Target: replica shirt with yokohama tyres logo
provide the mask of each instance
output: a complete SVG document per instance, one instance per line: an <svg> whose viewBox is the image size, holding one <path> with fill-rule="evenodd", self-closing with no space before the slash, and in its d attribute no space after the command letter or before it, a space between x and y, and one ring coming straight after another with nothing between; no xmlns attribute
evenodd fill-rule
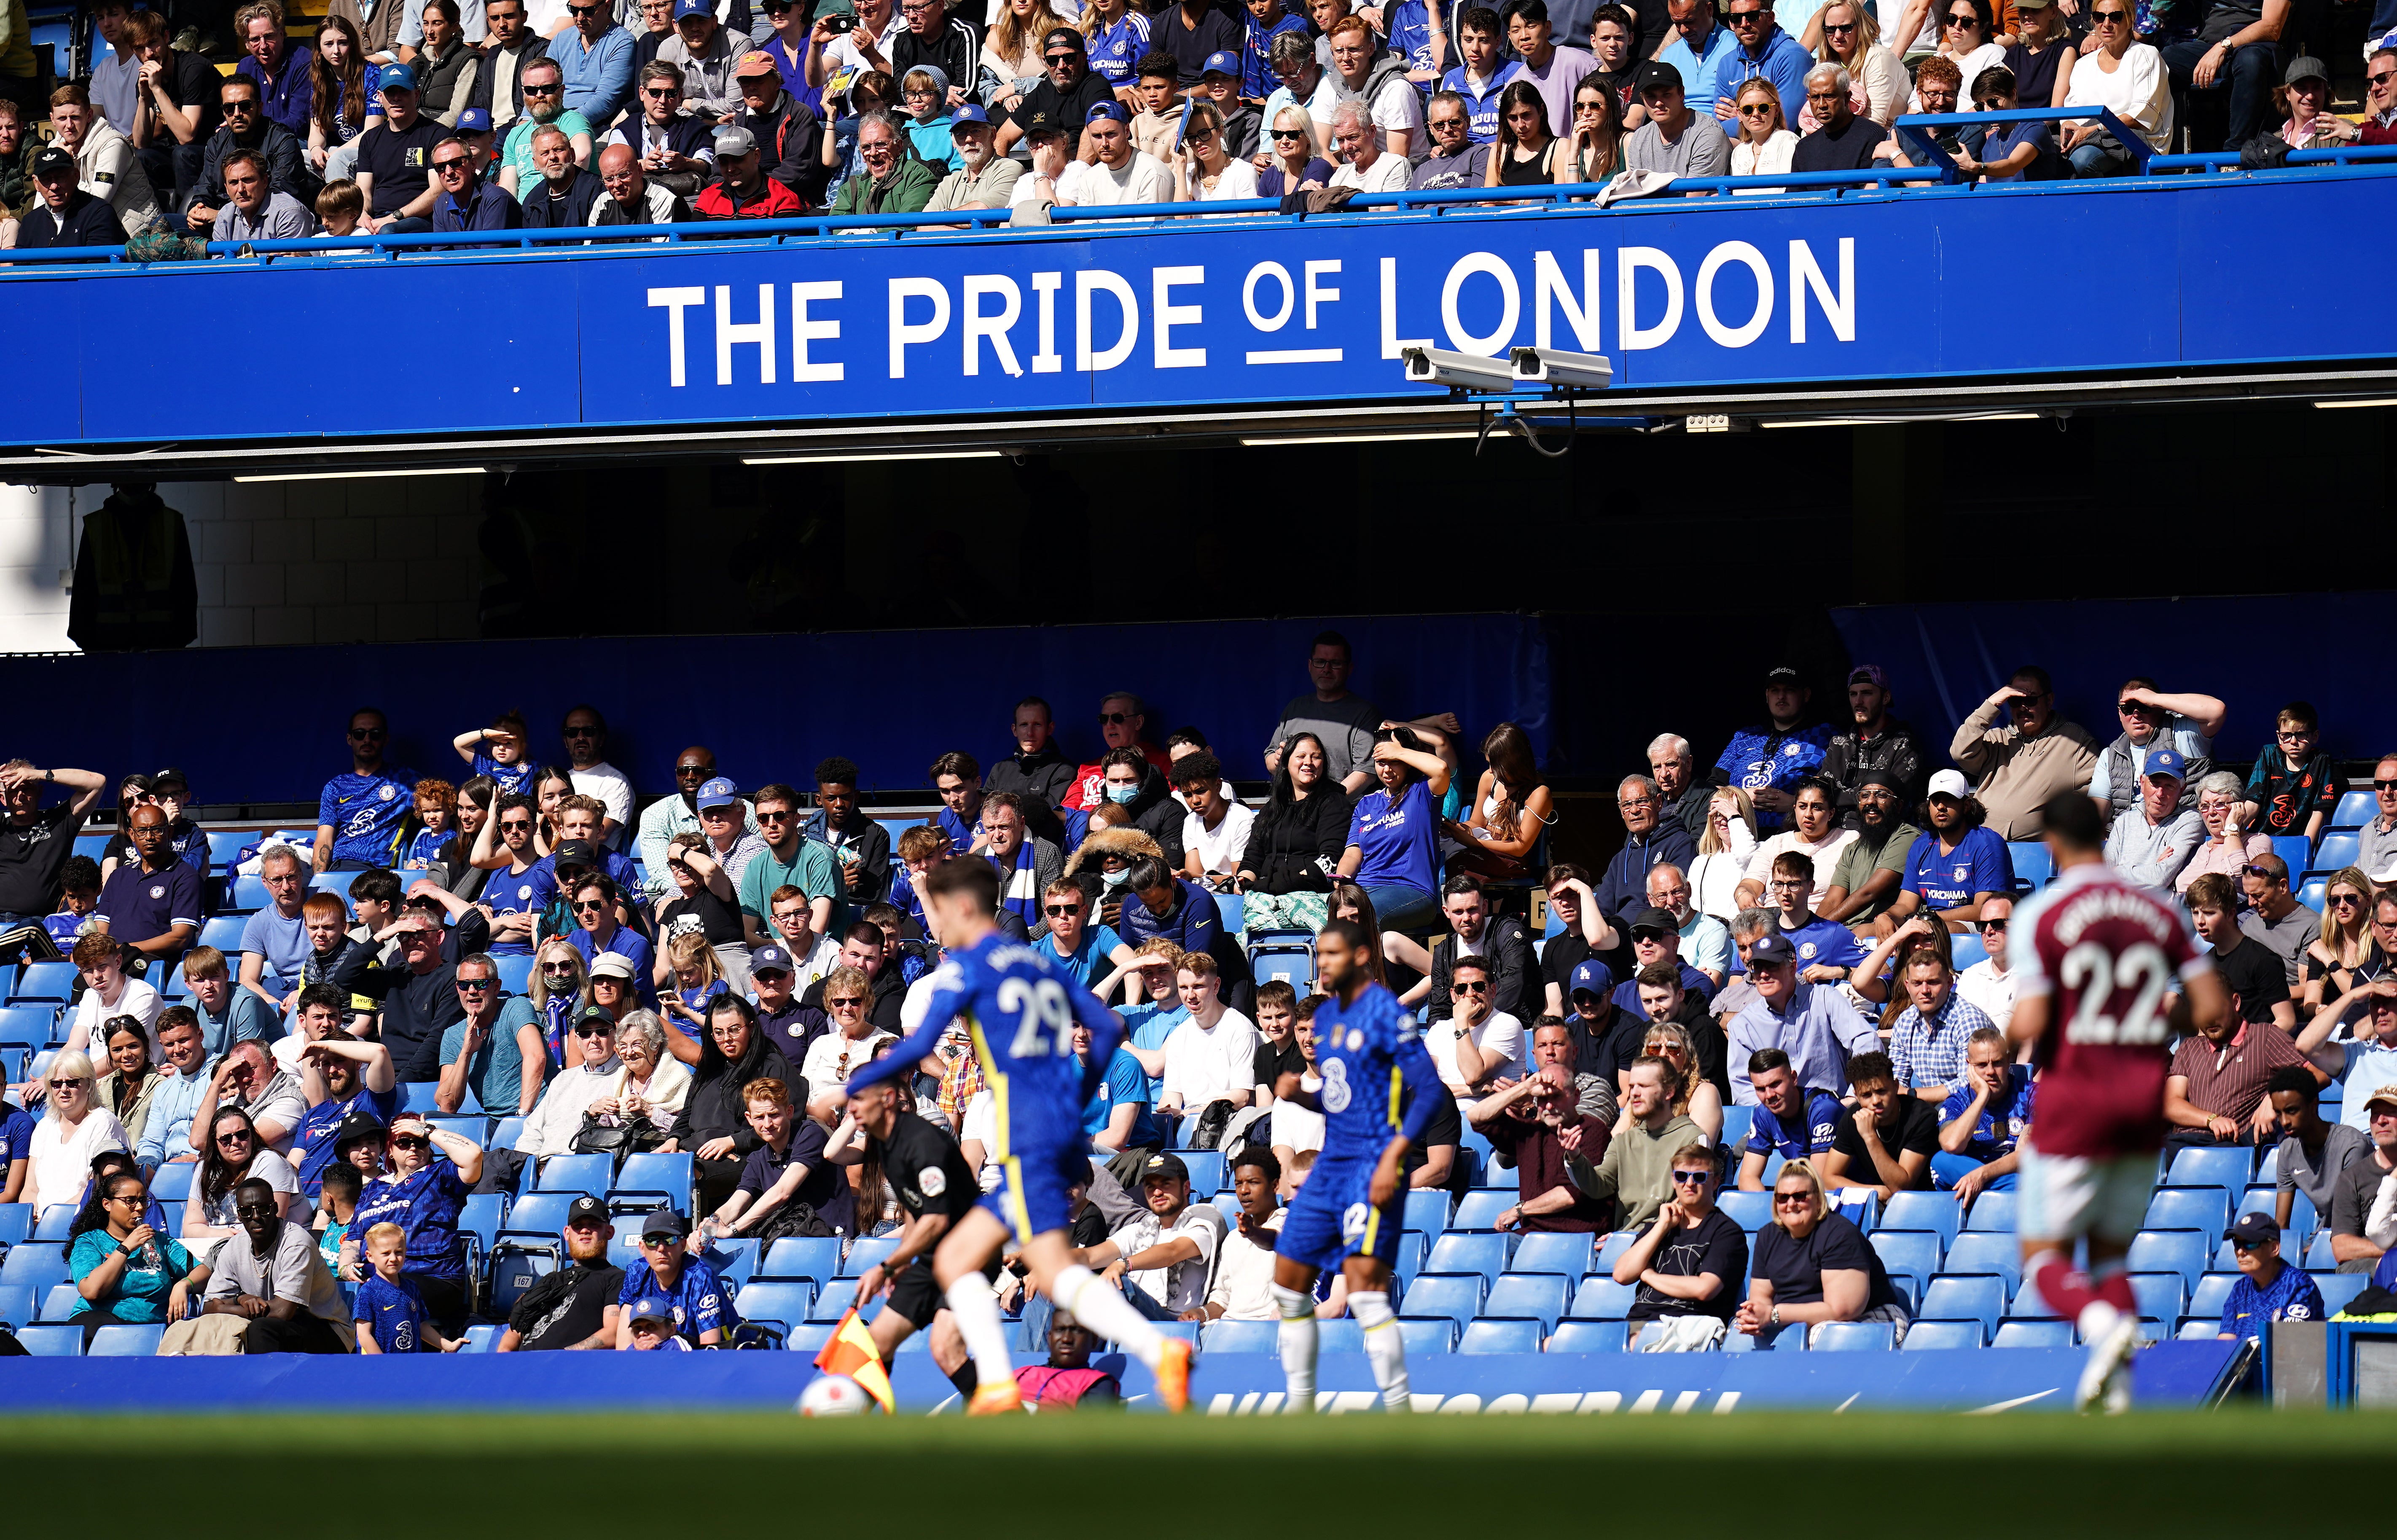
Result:
<svg viewBox="0 0 2397 1540"><path fill-rule="evenodd" d="M2177 984L2212 971L2211 957L2198 952L2183 915L2159 896L2125 881L2100 861L2073 865L2015 914L2013 933L2031 944L2015 949L2018 999L2054 994L2050 1024L2034 1048L2034 1063L2042 1072L2032 1140L2041 1154L2103 1158L2155 1152L2168 1131L2162 1105L2170 1065L2165 998Z"/></svg>

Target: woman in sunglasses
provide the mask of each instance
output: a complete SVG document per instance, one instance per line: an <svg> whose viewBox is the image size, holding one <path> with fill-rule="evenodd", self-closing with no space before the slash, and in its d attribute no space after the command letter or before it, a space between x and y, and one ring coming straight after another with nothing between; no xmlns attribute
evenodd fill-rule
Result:
<svg viewBox="0 0 2397 1540"><path fill-rule="evenodd" d="M240 1228L234 1209L234 1191L243 1180L253 1177L265 1181L276 1191L286 1216L307 1208L296 1172L288 1160L263 1143L248 1112L237 1107L220 1107L208 1121L205 1148L181 1234L186 1240L230 1237Z"/></svg>
<svg viewBox="0 0 2397 1540"><path fill-rule="evenodd" d="M1335 167L1319 154L1316 131L1311 115L1302 107L1291 106L1277 112L1259 155L1258 196L1279 198L1307 188L1328 186Z"/></svg>
<svg viewBox="0 0 2397 1540"><path fill-rule="evenodd" d="M122 1171L104 1178L74 1227L67 1258L78 1297L70 1319L83 1328L87 1349L100 1328L112 1324L172 1323L194 1312L210 1273L179 1240L164 1236L144 1219L151 1201L145 1182L136 1171Z"/></svg>
<svg viewBox="0 0 2397 1540"><path fill-rule="evenodd" d="M2248 861L2256 855L2272 853L2270 835L2246 830L2247 809L2242 803L2243 785L2235 772L2216 770L2199 778L2194 786L2197 807L2206 837L2175 881L2176 891L2185 894L2195 878L2210 872L2227 876L2236 887Z"/></svg>
<svg viewBox="0 0 2397 1540"><path fill-rule="evenodd" d="M2376 888L2364 870L2350 865L2333 876L2325 888L2319 937L2300 955L2298 990L2302 997L2300 1018L2310 1022L2326 1001L2338 998L2389 967L2389 959L2378 951L2370 923ZM2344 1018L2351 1025L2369 1015L2368 1004L2359 1002Z"/></svg>
<svg viewBox="0 0 2397 1540"><path fill-rule="evenodd" d="M25 1198L37 1216L54 1205L78 1203L90 1174L92 1158L105 1149L130 1150L131 1143L118 1118L96 1105L94 1063L81 1051L64 1049L53 1056L37 1082L47 1093L45 1113L35 1128L28 1156L31 1165Z"/></svg>
<svg viewBox="0 0 2397 1540"><path fill-rule="evenodd" d="M590 1004L588 969L579 949L562 936L542 943L536 955L529 990L530 1002L542 1024L544 1039L552 1063L569 1063L574 1059L567 1051L571 1024L579 1019L584 1007Z"/></svg>
<svg viewBox="0 0 2397 1540"><path fill-rule="evenodd" d="M340 1278L356 1283L367 1276L358 1242L376 1224L398 1223L408 1235L404 1275L416 1283L435 1323L446 1336L462 1334L468 1304L464 1241L457 1225L462 1209L484 1165L484 1153L474 1142L449 1131L435 1128L419 1113L403 1113L390 1125L386 1144L387 1171L365 1185L342 1246Z"/></svg>
<svg viewBox="0 0 2397 1540"><path fill-rule="evenodd" d="M1876 1252L1854 1223L1828 1207L1821 1182L1809 1159L1786 1163L1774 1184L1772 1224L1757 1231L1749 1296L1735 1317L1735 1328L1768 1346L1784 1329L1833 1321L1887 1321L1895 1327L1895 1346L1904 1341L1908 1315Z"/></svg>
<svg viewBox="0 0 2397 1540"><path fill-rule="evenodd" d="M1810 18L1799 40L1814 52L1816 61L1843 67L1850 73L1852 111L1886 127L1895 120L1908 93L1908 78L1904 65L1895 51L1881 42L1881 27L1872 8L1857 0L1831 0ZM1801 111L1795 131L1803 135L1822 127L1809 104Z"/></svg>
<svg viewBox="0 0 2397 1540"><path fill-rule="evenodd" d="M880 1045L894 1040L896 1035L877 1029L870 1021L871 982L861 969L846 966L835 970L824 981L824 1004L835 1029L815 1038L808 1049L802 1071L808 1089L808 1112L828 1124L837 1122L842 1113L848 1079L872 1062Z"/></svg>
<svg viewBox="0 0 2397 1540"><path fill-rule="evenodd" d="M2108 108L2159 153L2168 149L2174 124L2170 76L2157 48L2134 39L2133 0L2093 0L2089 13L2092 31L2072 66L2067 96L2068 104ZM2136 169L2135 157L2095 118L2068 122L2060 146L2079 178L2122 175Z"/></svg>

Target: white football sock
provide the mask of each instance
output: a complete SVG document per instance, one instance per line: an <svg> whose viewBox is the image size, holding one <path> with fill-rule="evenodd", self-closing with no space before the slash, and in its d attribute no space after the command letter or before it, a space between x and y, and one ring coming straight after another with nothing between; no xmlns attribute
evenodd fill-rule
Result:
<svg viewBox="0 0 2397 1540"><path fill-rule="evenodd" d="M1348 1304L1362 1331L1364 1349L1385 1402L1386 1409L1392 1412L1411 1412L1412 1404L1403 1338L1397 1318L1390 1307L1386 1292L1351 1292Z"/></svg>
<svg viewBox="0 0 2397 1540"><path fill-rule="evenodd" d="M1314 1411L1319 1333L1314 1301L1310 1294L1274 1284L1270 1291L1279 1311L1279 1347L1286 1376L1289 1412L1303 1413Z"/></svg>
<svg viewBox="0 0 2397 1540"><path fill-rule="evenodd" d="M978 1385L984 1386L1012 1381L1013 1370L1006 1340L1005 1330L997 1301L987 1280L978 1272L969 1272L958 1278L944 1291L945 1300L972 1359Z"/></svg>
<svg viewBox="0 0 2397 1540"><path fill-rule="evenodd" d="M1164 1336L1123 1295L1079 1264L1068 1265L1057 1274L1051 1288L1052 1301L1094 1332L1134 1356L1154 1371L1160 1361Z"/></svg>

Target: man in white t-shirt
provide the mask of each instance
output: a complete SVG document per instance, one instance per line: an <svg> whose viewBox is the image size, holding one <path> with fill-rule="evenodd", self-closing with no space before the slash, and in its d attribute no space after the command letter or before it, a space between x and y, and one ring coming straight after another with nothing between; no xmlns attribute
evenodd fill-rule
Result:
<svg viewBox="0 0 2397 1540"><path fill-rule="evenodd" d="M1460 956L1453 965L1450 988L1454 1011L1451 1017L1426 1024L1425 1041L1445 1085L1457 1099L1461 1114L1467 1112L1480 1090L1496 1078L1520 1078L1524 1072L1525 1048L1523 1027L1515 1016L1493 1009L1492 974L1488 962L1479 956Z"/></svg>
<svg viewBox="0 0 2397 1540"><path fill-rule="evenodd" d="M1331 187L1352 187L1366 193L1401 192L1408 187L1413 168L1404 155L1391 154L1383 148L1382 137L1362 100L1343 101L1333 112L1331 139L1340 165L1332 178Z"/></svg>
<svg viewBox="0 0 2397 1540"><path fill-rule="evenodd" d="M1218 966L1207 953L1185 954L1177 970L1177 992L1188 1016L1165 1041L1161 1095L1154 1110L1157 1117L1176 1119L1197 1116L1214 1101L1229 1101L1236 1110L1249 1105L1253 1096L1254 1056L1258 1041L1255 1026L1246 1016L1222 1003Z"/></svg>
<svg viewBox="0 0 2397 1540"><path fill-rule="evenodd" d="M1132 206L1170 203L1176 200L1172 170L1150 154L1137 149L1131 135L1129 112L1120 102L1110 100L1092 104L1085 126L1086 143L1098 158L1094 165L1077 160L1068 164L1056 182L1056 203L1061 206Z"/></svg>
<svg viewBox="0 0 2397 1540"><path fill-rule="evenodd" d="M561 727L570 780L577 793L602 801L607 811L596 838L606 849L623 853L626 847L634 817L633 794L630 779L602 757L609 733L604 716L594 707L583 703L568 711Z"/></svg>
<svg viewBox="0 0 2397 1540"><path fill-rule="evenodd" d="M1217 1257L1228 1227L1223 1214L1211 1203L1192 1204L1187 1168L1177 1155L1164 1151L1151 1156L1142 1168L1139 1184L1145 1212L1085 1254L1086 1263L1122 1290L1126 1300L1151 1320L1196 1319L1210 1294Z"/></svg>
<svg viewBox="0 0 2397 1540"><path fill-rule="evenodd" d="M1978 1009L2001 1030L2004 1029L2014 1008L2016 980L2008 968L2008 927L2014 900L2006 896L1994 896L1983 901L1975 929L1989 955L1958 973L1954 989L1962 998Z"/></svg>
<svg viewBox="0 0 2397 1540"><path fill-rule="evenodd" d="M1240 1210L1218 1250L1213 1283L1203 1306L1192 1319L1257 1320L1279 1319L1279 1309L1271 1289L1281 1216L1276 1206L1282 1168L1273 1153L1251 1144L1235 1158L1231 1176Z"/></svg>
<svg viewBox="0 0 2397 1540"><path fill-rule="evenodd" d="M1223 778L1221 763L1212 753L1202 750L1184 756L1173 763L1169 778L1190 810L1183 822L1182 844L1185 853L1185 875L1199 882L1218 874L1237 873L1254 819L1254 812L1232 796Z"/></svg>
<svg viewBox="0 0 2397 1540"><path fill-rule="evenodd" d="M1383 53L1371 27L1361 18L1348 17L1333 22L1326 35L1338 95L1343 103L1354 101L1366 109L1374 136L1385 152L1404 162L1426 137L1422 95L1407 79L1407 60Z"/></svg>

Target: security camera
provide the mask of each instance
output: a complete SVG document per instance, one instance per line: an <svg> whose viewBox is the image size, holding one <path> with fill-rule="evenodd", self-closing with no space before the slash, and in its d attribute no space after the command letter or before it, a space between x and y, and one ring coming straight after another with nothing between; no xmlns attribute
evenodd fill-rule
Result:
<svg viewBox="0 0 2397 1540"><path fill-rule="evenodd" d="M1489 393L1510 393L1516 388L1514 377L1502 360L1426 347L1410 347L1401 352L1407 381L1413 383L1430 383L1461 390Z"/></svg>
<svg viewBox="0 0 2397 1540"><path fill-rule="evenodd" d="M1541 348L1516 348L1511 355L1512 379L1518 387L1532 385L1603 389L1611 385L1613 371L1610 359L1602 355Z"/></svg>

